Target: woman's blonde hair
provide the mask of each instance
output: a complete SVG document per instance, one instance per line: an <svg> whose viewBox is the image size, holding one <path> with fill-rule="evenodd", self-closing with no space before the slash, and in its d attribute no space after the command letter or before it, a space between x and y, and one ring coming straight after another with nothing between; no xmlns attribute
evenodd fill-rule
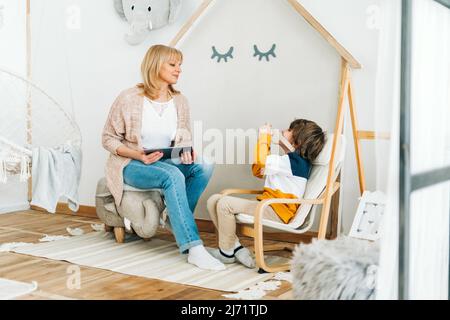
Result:
<svg viewBox="0 0 450 320"><path fill-rule="evenodd" d="M157 99L159 94L160 88L158 84L160 79L160 71L163 64L173 59L177 59L181 64L183 60L183 56L182 52L175 48L162 45L153 45L147 52L143 60L141 67L141 71L143 82L137 86L144 91L144 95L151 99ZM179 94L180 92L175 89L172 85L169 85L169 91L172 96Z"/></svg>

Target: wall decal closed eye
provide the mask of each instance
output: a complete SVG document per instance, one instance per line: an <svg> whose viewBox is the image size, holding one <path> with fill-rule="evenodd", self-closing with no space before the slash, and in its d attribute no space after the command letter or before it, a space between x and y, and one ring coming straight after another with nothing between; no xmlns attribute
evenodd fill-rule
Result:
<svg viewBox="0 0 450 320"><path fill-rule="evenodd" d="M261 61L265 58L268 63L270 61L270 57L276 58L277 56L275 53L276 48L276 44L273 44L270 50L266 52L261 51L256 44L255 46L254 44L254 53L253 57L258 57L260 62ZM218 51L215 46L212 46L213 55L212 55L211 59L217 59L217 63L219 63L223 60L227 63L229 58L230 59L234 59L233 53L234 51L234 47L230 47L230 48L227 53L223 54Z"/></svg>
<svg viewBox="0 0 450 320"><path fill-rule="evenodd" d="M270 50L266 52L262 52L257 46L258 45L254 45L254 49L255 53L254 52L254 57L259 57L259 61L262 61L263 57L264 59L265 57L268 63L270 60L270 56L272 56L275 58L277 57L275 53L276 45L274 43Z"/></svg>
<svg viewBox="0 0 450 320"><path fill-rule="evenodd" d="M231 59L235 58L233 56L234 47L231 47L228 51L227 53L223 54L219 53L216 48L215 46L212 47L213 53L211 59L213 59L217 58L217 62L220 63L220 62L223 58L227 63L229 58Z"/></svg>

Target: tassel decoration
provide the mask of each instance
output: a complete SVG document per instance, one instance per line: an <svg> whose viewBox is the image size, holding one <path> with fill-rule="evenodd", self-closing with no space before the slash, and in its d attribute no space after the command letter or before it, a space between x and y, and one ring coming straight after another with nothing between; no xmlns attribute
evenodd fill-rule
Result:
<svg viewBox="0 0 450 320"><path fill-rule="evenodd" d="M6 183L7 181L6 163L6 160L4 158L0 158L0 183Z"/></svg>

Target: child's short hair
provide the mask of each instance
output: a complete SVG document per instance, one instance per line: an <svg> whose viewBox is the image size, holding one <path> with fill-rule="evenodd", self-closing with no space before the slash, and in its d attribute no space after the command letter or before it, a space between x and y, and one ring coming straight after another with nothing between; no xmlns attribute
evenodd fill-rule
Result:
<svg viewBox="0 0 450 320"><path fill-rule="evenodd" d="M322 150L325 144L326 139L325 134L321 128L315 122L303 119L297 119L291 123L289 130L292 132L292 136L294 140L294 146L299 154L304 158L311 162L315 160Z"/></svg>

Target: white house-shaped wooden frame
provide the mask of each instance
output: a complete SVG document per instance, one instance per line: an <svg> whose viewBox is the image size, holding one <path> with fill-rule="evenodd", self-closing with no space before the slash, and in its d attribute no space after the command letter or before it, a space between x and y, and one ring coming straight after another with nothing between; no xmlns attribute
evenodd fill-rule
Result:
<svg viewBox="0 0 450 320"><path fill-rule="evenodd" d="M338 177L334 175L335 169L337 149L343 128L344 120L344 106L345 98L348 98L354 143L358 173L360 190L362 195L366 189L364 170L361 157L360 141L364 139L369 140L374 140L376 136L375 132L363 131L358 130L356 113L353 96L353 89L351 81L351 69L362 69L361 65L346 48L345 48L300 4L295 0L286 0L298 14L334 48L341 58L341 73L339 87L339 95L337 115L334 128L334 137L328 174L326 188L321 198L322 209L320 221L319 230L316 236L320 239L325 239L327 235L327 229L333 195L339 187ZM205 14L210 6L213 4L214 0L205 0L183 26L174 38L169 45L175 48L186 37L189 31L195 31L194 26L201 16ZM257 252L257 261L258 265L267 271L273 272L275 271L286 270L286 266L275 268L268 267L265 263L263 257L261 217L257 215L255 219L255 228L246 234L255 238L255 249ZM337 219L333 219L334 227L337 230Z"/></svg>

